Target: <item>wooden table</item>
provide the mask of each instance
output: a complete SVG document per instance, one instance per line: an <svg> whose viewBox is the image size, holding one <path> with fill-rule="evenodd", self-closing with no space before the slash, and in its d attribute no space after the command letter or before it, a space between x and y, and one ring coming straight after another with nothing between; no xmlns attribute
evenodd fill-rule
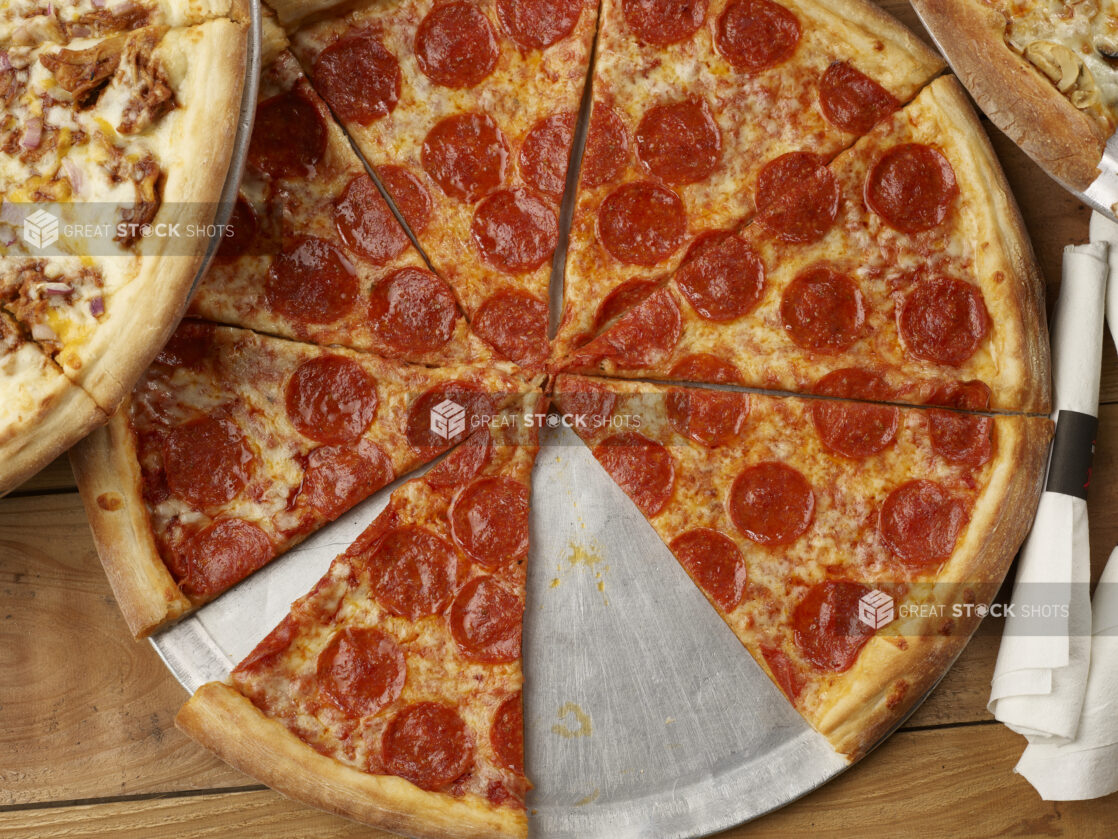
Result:
<svg viewBox="0 0 1118 839"><path fill-rule="evenodd" d="M388 836L288 801L211 756L173 728L173 715L187 696L148 644L131 640L100 568L68 464L61 459L0 503L0 839L143 836L147 839L241 836L295 839ZM1118 833L1118 795L1091 802L1047 803L1012 770L1025 741L992 719L985 707L1002 624L989 618L934 694L888 742L832 783L773 814L723 834L722 839L754 837L959 837L1111 837ZM1017 194L1048 284L1050 305L1057 289L1062 247L1086 240L1089 212L1051 182L1006 139L991 128L995 145ZM1095 578L1118 539L1118 359L1108 339L1105 351L1099 438L1089 508ZM884 5L911 25L917 25L906 4L886 1Z"/></svg>

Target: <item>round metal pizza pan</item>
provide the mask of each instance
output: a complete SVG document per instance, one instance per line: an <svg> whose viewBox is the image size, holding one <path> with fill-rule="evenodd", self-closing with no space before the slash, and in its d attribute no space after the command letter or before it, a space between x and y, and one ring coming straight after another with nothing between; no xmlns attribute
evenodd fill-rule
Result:
<svg viewBox="0 0 1118 839"><path fill-rule="evenodd" d="M549 839L602 839L695 837L710 834L761 815L804 795L840 773L849 764L799 717L705 600L643 517L570 430L546 428L533 478L531 548L524 638L526 758L535 787L528 800L532 835ZM310 589L334 559L384 508L393 484L187 619L152 639L153 646L188 692L209 680L222 679L287 612L292 601Z"/></svg>

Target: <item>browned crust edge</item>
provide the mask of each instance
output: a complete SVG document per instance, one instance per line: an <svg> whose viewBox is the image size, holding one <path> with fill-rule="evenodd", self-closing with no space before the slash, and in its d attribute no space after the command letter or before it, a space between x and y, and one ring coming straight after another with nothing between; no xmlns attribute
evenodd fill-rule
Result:
<svg viewBox="0 0 1118 839"><path fill-rule="evenodd" d="M319 753L277 721L269 717L229 685L214 682L203 685L181 709L175 719L176 726L231 765L262 782L283 795L311 806L386 830L426 839L487 839L528 836L526 813L506 807L494 807L476 796L457 798L446 794L425 791L398 777L367 774Z"/></svg>
<svg viewBox="0 0 1118 839"><path fill-rule="evenodd" d="M184 227L211 223L232 159L234 133L231 129L239 110L247 60L247 28L242 24L220 19L168 33L158 49L169 51L167 59L186 67L179 95L185 103L180 121L159 158L167 175L162 206L153 223L177 223ZM80 350L81 365L67 372L108 413L113 413L171 335L186 307L193 282L204 259L204 246L192 255L169 254L152 247L142 249L140 272L113 296L110 322L103 325Z"/></svg>
<svg viewBox="0 0 1118 839"><path fill-rule="evenodd" d="M842 676L832 689L831 701L813 713L811 722L838 750L855 761L887 735L931 690L969 641L980 620L973 611L952 622L949 635L941 634L946 618L933 616L904 620L903 638L878 633L864 649L854 668ZM989 490L973 511L965 543L940 573L936 583L954 583L951 597L935 599L944 604L949 616L954 603L988 603L995 594L1030 528L1040 494L1053 424L1043 417L1002 417L997 421L1000 455Z"/></svg>
<svg viewBox="0 0 1118 839"><path fill-rule="evenodd" d="M912 0L913 6L944 51L952 67L981 108L994 123L1043 168L1060 180L1083 192L1097 176L1107 137L1098 122L1076 108L1037 70L1009 47L1005 40L1006 20L1001 13L972 0Z"/></svg>
<svg viewBox="0 0 1118 839"><path fill-rule="evenodd" d="M822 4L828 11L839 16L847 25L859 26L885 40L903 52L917 64L925 84L945 69L946 65L942 57L895 17L877 4L866 0L825 0Z"/></svg>
<svg viewBox="0 0 1118 839"><path fill-rule="evenodd" d="M108 422L71 450L70 460L99 556L126 623L135 637L144 637L160 626L177 618L191 609L191 603L182 593L159 555L141 488L142 479L134 437L126 419L126 404Z"/></svg>
<svg viewBox="0 0 1118 839"><path fill-rule="evenodd" d="M982 242L999 244L1001 248L980 250L978 267L984 276L993 276L999 269L1008 279L1009 301L1013 316L1011 320L999 320L995 327L1007 328L1013 326L1020 330L1014 349L1017 363L1021 366L1021 381L1001 393L999 408L1048 416L1051 411L1051 361L1044 295L1045 284L1017 203L993 147L961 85L950 75L934 81L926 91L936 102L944 115L956 129L960 152L969 154L970 176L982 184L989 214L982 230Z"/></svg>

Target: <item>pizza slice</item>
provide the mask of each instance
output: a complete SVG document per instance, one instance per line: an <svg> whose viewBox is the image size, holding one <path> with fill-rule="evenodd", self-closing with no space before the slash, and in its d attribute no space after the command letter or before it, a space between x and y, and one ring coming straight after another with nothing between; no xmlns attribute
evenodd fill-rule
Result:
<svg viewBox="0 0 1118 839"><path fill-rule="evenodd" d="M836 3L813 0L739 0L687 3L604 0L593 80L593 105L566 265L563 315L557 347L562 354L586 339L623 306L646 292L710 232L734 227L755 212L757 183L768 163L788 155L822 164L912 97L943 68L942 61L915 36L872 3L854 0Z"/></svg>
<svg viewBox="0 0 1118 839"><path fill-rule="evenodd" d="M0 143L0 194L4 208L0 223L0 303L104 411L111 414L174 329L210 241L217 203L229 167L246 63L246 28L241 24L217 19L188 29L149 27L99 40L87 39L29 50L17 60L7 51L14 70Z"/></svg>
<svg viewBox="0 0 1118 839"><path fill-rule="evenodd" d="M74 449L72 461L100 555L129 626L135 635L144 635L214 597L382 487L445 451L508 401L519 398L533 384L518 376L507 361L482 368L447 365L436 369L396 362L339 348L323 348L187 319L137 384L128 400L109 422Z"/></svg>
<svg viewBox="0 0 1118 839"><path fill-rule="evenodd" d="M857 758L891 730L926 693L963 648L1028 531L1041 488L1052 424L1044 417L982 415L957 410L979 407L985 390L978 382L942 392L937 401L951 408L918 409L848 401L651 385L562 375L553 398L606 471L628 495L759 664L805 718L842 753ZM860 620L859 600L872 609L892 601L897 621Z"/></svg>
<svg viewBox="0 0 1118 839"><path fill-rule="evenodd" d="M247 3L237 0L94 0L12 0L0 8L0 48L7 45L24 46L43 43L65 44L76 39L108 36L131 31L152 25L183 27L217 18L230 18L241 21L248 21Z"/></svg>
<svg viewBox="0 0 1118 839"><path fill-rule="evenodd" d="M1054 2L1045 0L914 0L913 6L938 41L959 76L980 107L1000 129L1055 177L1081 191L1095 180L1107 140L1118 126L1118 19L1111 3Z"/></svg>
<svg viewBox="0 0 1118 839"><path fill-rule="evenodd" d="M386 509L334 563L317 585L293 606L289 615L233 670L228 682L203 685L179 713L175 724L226 761L291 798L379 827L417 837L519 837L527 835L523 749L521 643L529 536L529 485L537 447L535 432L519 419L523 411L546 411L539 393L525 397L513 411L513 436L495 426L480 431L424 476L395 490ZM476 455L489 450L487 463Z"/></svg>
<svg viewBox="0 0 1118 839"><path fill-rule="evenodd" d="M105 421L105 416L84 390L73 384L39 347L25 335L7 313L0 309L0 376L4 383L4 397L0 403L0 496L6 494L35 473L46 462L76 442Z"/></svg>
<svg viewBox="0 0 1118 839"><path fill-rule="evenodd" d="M540 366L548 357L549 275L560 232L559 215L579 103L586 79L597 8L595 0L519 3L502 0L438 3L431 0L375 0L343 14L304 27L292 35L293 49L317 90L337 114L405 218L435 269L450 282L477 334L505 356L519 363Z"/></svg>
<svg viewBox="0 0 1118 839"><path fill-rule="evenodd" d="M450 285L428 268L320 97L313 91L292 55L284 49L285 38L274 24L264 25L268 57L263 74L247 166L231 222L232 228L192 300L190 310L195 316L325 345L338 344L420 363L453 363L485 360L492 352L470 332ZM427 207L411 208L413 222Z"/></svg>
<svg viewBox="0 0 1118 839"><path fill-rule="evenodd" d="M1041 277L1017 210L991 147L957 81L944 76L825 167L803 153L779 158L764 169L757 193L763 208L752 224L698 239L677 271L591 341L560 362L565 370L691 381L730 382L771 389L922 404L944 385L979 381L989 388L991 409L1043 413L1049 410L1049 362ZM828 374L854 367L873 374L876 390L838 390Z"/></svg>

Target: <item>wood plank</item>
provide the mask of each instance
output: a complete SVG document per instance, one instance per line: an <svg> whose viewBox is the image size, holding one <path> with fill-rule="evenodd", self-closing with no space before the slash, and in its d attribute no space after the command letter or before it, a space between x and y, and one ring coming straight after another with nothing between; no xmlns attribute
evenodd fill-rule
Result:
<svg viewBox="0 0 1118 839"><path fill-rule="evenodd" d="M747 825L720 834L720 839L803 839L845 839L850 836L887 837L920 835L921 839L1011 836L1067 837L1071 839L1109 839L1118 820L1118 797L1082 802L1044 802L1021 777L1011 772L1024 746L1024 740L998 724L900 733L848 772L795 804ZM265 789L231 793L186 795L170 798L0 812L0 839L60 839L77 835L91 839L112 839L124 835L141 835L148 839L208 839L232 835L267 836L271 839L357 839L389 839L387 835L299 805Z"/></svg>
<svg viewBox="0 0 1118 839"><path fill-rule="evenodd" d="M149 644L131 639L97 559L78 496L69 494L7 499L0 506L0 671L3 675L3 692L0 696L0 806L242 784L243 777L195 745L173 727L173 715L186 697Z"/></svg>

